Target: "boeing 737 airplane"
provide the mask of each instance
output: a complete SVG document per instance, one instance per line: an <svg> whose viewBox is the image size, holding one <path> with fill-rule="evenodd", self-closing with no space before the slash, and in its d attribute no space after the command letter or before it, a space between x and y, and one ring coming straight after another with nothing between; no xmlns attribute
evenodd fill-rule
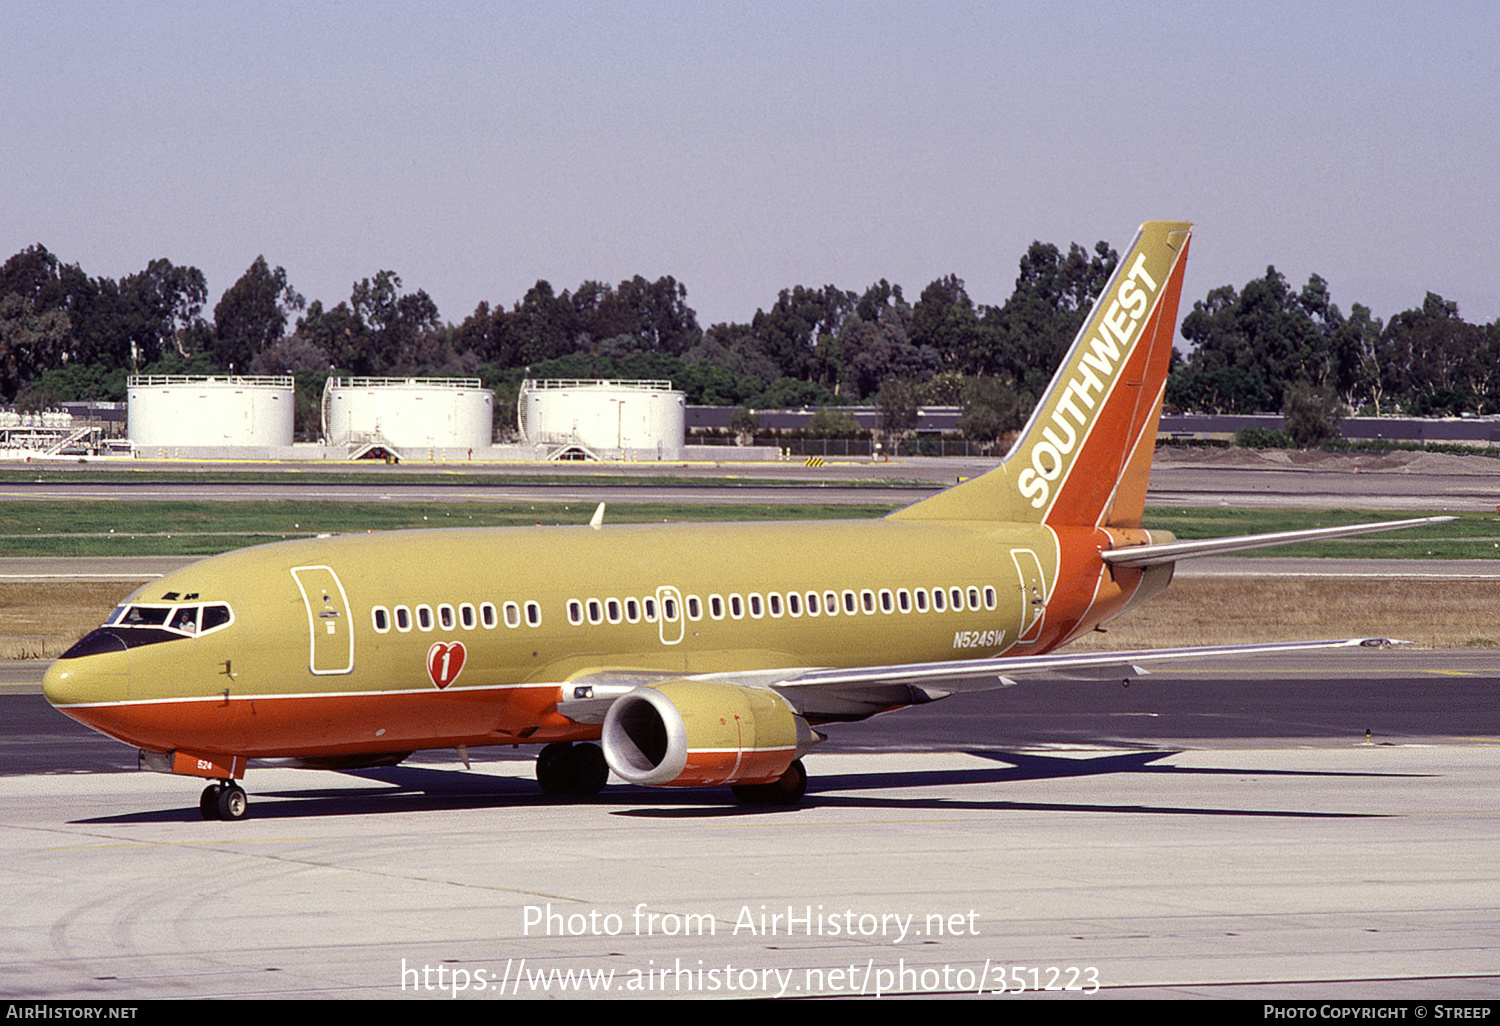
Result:
<svg viewBox="0 0 1500 1026"><path fill-rule="evenodd" d="M717 525L586 525L563 527L417 531L311 539L254 547L204 560L139 589L49 668L43 690L54 707L140 752L141 766L209 779L199 804L205 818L239 819L247 810L241 780L250 759L281 759L322 767L388 766L421 749L540 744L536 776L546 792L594 794L612 773L629 783L665 786L729 785L745 803L791 803L801 799L807 779L801 758L821 736L816 728L969 691L1003 687L1022 675L1130 674L1148 660L1360 644L1355 641L1124 653L1048 654L1164 589L1177 559L1433 522L1427 519L1184 543L1141 523L1190 235L1188 223L1152 222L1142 226L1009 455L994 470L875 521Z"/></svg>

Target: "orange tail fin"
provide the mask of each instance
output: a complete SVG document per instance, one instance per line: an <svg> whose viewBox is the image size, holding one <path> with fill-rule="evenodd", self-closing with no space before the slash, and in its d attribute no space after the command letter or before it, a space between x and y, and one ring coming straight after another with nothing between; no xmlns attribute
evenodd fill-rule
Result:
<svg viewBox="0 0 1500 1026"><path fill-rule="evenodd" d="M1185 222L1149 222L1144 224L1090 313L1048 389L1004 462L993 471L891 515L899 519L972 519L1089 526L1139 527L1170 359L1191 226Z"/></svg>

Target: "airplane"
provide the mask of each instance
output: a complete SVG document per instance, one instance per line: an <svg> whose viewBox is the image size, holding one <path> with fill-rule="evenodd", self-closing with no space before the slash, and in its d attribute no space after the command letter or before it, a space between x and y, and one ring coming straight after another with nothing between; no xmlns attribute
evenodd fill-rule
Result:
<svg viewBox="0 0 1500 1026"><path fill-rule="evenodd" d="M59 711L139 751L141 767L209 779L199 801L205 819L240 820L248 808L241 780L251 759L330 768L393 765L416 751L497 745L540 745L535 774L545 792L584 795L600 792L612 773L628 783L669 787L727 786L745 804L796 804L808 787L803 757L829 726L969 691L1006 687L1028 674L1082 677L1143 673L1140 663L1208 655L1234 656L1377 643L1377 639L1129 652L1053 653L1165 589L1177 559L1440 522L1432 518L1191 542L1142 526L1142 518L1191 230L1186 222L1147 222L1121 260L1016 443L996 468L874 521L611 526L599 510L587 526L403 531L280 542L211 557L145 585L60 657L46 673L43 693Z"/></svg>

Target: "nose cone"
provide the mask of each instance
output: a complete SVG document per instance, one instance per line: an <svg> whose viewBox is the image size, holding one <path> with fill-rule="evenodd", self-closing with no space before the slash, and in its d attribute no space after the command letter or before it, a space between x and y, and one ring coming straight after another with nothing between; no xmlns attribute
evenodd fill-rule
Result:
<svg viewBox="0 0 1500 1026"><path fill-rule="evenodd" d="M77 719L84 719L76 711L124 701L128 698L129 670L129 654L122 641L104 631L95 631L83 640L89 643L89 649L80 654L85 642L80 642L49 667L43 680L43 694L53 706Z"/></svg>

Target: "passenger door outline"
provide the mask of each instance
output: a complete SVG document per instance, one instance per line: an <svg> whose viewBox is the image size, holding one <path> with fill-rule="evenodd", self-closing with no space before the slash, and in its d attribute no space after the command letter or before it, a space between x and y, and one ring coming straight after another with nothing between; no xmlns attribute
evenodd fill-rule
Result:
<svg viewBox="0 0 1500 1026"><path fill-rule="evenodd" d="M1017 640L1017 645L1031 645L1038 640L1045 615L1047 597L1045 577L1039 559L1034 550L1027 548L1013 548L1010 554L1019 574L1021 606Z"/></svg>
<svg viewBox="0 0 1500 1026"><path fill-rule="evenodd" d="M685 634L685 615L680 591L674 586L659 586L656 590L658 613L659 638L663 645L675 645L681 642Z"/></svg>
<svg viewBox="0 0 1500 1026"><path fill-rule="evenodd" d="M338 675L352 672L354 661L353 625L346 593L336 573L326 565L293 567L291 573L302 595L308 619L310 643L309 670L316 675Z"/></svg>

